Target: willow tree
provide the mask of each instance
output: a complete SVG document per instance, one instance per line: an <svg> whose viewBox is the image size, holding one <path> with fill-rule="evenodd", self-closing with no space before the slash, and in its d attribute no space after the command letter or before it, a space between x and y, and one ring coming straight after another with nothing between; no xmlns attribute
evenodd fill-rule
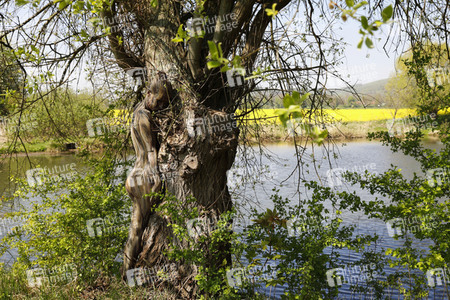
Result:
<svg viewBox="0 0 450 300"><path fill-rule="evenodd" d="M42 73L40 79L45 82L53 81L53 89L67 82L84 57L98 50L102 56L89 56L99 60L111 54L115 64L130 76L141 77L131 130L131 136L137 157L135 166L126 183L127 190L133 201L133 213L130 234L125 249L123 272L139 266L153 266L166 263L161 253L167 248L170 231L163 216L153 210L165 197L147 194L162 192L173 195L183 202L189 197L196 199L195 204L213 216L231 210L232 203L227 184L227 172L233 164L238 144L239 130L233 114L239 106L247 111L268 100L252 98L250 92L254 91L259 79L247 80L252 73L255 78L271 75L279 83L268 90L271 96L278 95L270 90L281 90L285 93L295 90L321 89L320 81L336 50L332 33L327 36L316 33L319 27L313 24L314 9L318 9L328 16L321 26L334 22L334 11L323 11L327 6L316 8L317 2L291 3L291 12L279 20L276 15L290 4L290 0L272 2L246 1L71 1L40 2L16 1L17 6L31 5L32 16L11 29L5 31L6 43L29 66L52 71L55 77L49 76L50 72ZM164 166L173 166L171 180L162 180ZM312 109L317 109L321 106L320 94L313 94ZM289 36L299 26L304 27L304 33ZM292 25L299 14L305 21L300 24ZM18 41L27 42L17 49ZM217 262L230 257L217 257Z"/></svg>
<svg viewBox="0 0 450 300"><path fill-rule="evenodd" d="M0 37L4 45L10 47L24 64L45 71L37 77L54 88L67 83L84 62L92 65L96 59L100 65L112 68L111 61L125 73L141 78L134 107L131 135L137 159L126 185L134 206L130 235L125 250L123 273L132 268L142 266L152 267L165 262L162 253L168 246L168 237L172 234L163 215L153 209L165 200L163 196L148 193L172 194L183 204L188 198L195 198L195 204L210 214L217 215L230 210L233 205L227 185L227 172L235 160L240 131L234 122L241 116L232 116L238 108L247 113L272 97L285 96L294 91L310 95L308 101L309 107L301 114L306 119L317 114L326 103L326 79L328 75L340 76L334 71L340 55L339 38L334 35L333 26L351 17L361 23L361 46L373 47L372 34L393 15L392 7L385 9L376 17L374 12L384 7L379 3L373 5L351 1L337 3L319 0L276 0L270 1L244 0L182 1L178 0L122 1L58 0L54 1L16 0L15 4L1 1L12 15L20 16L18 24L12 16ZM29 75L30 90L38 91L40 87ZM162 180L168 165L173 175L170 180ZM368 17L356 14L361 7L367 7ZM409 12L394 8L394 13L402 17ZM300 161L305 147L296 146ZM105 76L103 81L114 85L114 79ZM267 94L255 96L259 88ZM215 260L230 259L225 255Z"/></svg>

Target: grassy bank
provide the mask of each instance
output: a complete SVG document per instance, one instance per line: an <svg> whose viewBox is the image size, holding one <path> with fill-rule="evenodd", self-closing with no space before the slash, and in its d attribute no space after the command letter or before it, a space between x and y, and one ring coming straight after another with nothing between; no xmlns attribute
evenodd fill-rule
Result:
<svg viewBox="0 0 450 300"><path fill-rule="evenodd" d="M167 289L150 289L146 286L131 288L123 281L119 277L98 278L95 283L86 285L81 282L77 279L67 284L61 284L57 286L48 285L44 285L40 287L29 287L27 277L22 273L14 273L4 270L0 270L0 299L65 299L69 300L76 299L136 299L134 300L143 299L168 300L176 299L175 295L171 294Z"/></svg>
<svg viewBox="0 0 450 300"><path fill-rule="evenodd" d="M329 124L326 128L329 134L329 138L339 140L366 139L369 132L382 131L387 131L386 125L386 121L369 121L365 122L356 122L337 124ZM289 130L280 124L250 124L241 132L242 138L249 138L252 142L256 142L260 139L265 142L271 143L284 142L293 142L293 135L289 134ZM302 138L303 135L301 130L296 130L298 137Z"/></svg>

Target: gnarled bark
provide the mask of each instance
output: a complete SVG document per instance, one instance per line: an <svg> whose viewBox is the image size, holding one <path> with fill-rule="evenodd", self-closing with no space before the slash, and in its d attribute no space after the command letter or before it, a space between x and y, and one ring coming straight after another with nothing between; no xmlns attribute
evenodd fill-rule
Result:
<svg viewBox="0 0 450 300"><path fill-rule="evenodd" d="M133 201L132 222L124 254L123 276L129 269L141 267L147 268L167 265L171 263L163 256L163 251L168 249L172 232L167 225L167 217L155 212L154 207L165 200L155 196L149 197L144 195L161 191L174 196L182 201L191 196L197 200L195 205L216 215L228 211L233 207L226 183L226 172L231 168L236 154L238 131L230 115L222 112L200 107L192 107L179 111L177 103L181 97L176 95L163 75L153 81L146 99L138 105L134 113L131 131L133 143L136 153L136 163L126 182L127 191ZM179 281L175 286L179 291L183 298L191 298L195 292L194 278L196 274L195 266L183 266L178 268L176 277ZM230 257L221 257L211 258L211 263L216 264ZM172 175L166 176L164 170L167 165L173 166L169 171ZM201 120L217 120L211 124ZM196 101L192 98L191 103Z"/></svg>

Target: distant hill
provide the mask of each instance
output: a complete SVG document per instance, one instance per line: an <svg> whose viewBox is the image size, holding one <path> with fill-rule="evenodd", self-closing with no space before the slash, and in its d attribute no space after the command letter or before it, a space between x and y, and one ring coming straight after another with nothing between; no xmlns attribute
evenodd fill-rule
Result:
<svg viewBox="0 0 450 300"><path fill-rule="evenodd" d="M385 107L385 97L386 93L385 86L389 80L387 78L364 84L358 84L353 87L356 91L360 98L353 95L349 88L344 88L330 89L329 91L332 96L333 94L333 101L331 105L333 107L342 107L355 108L364 106L371 107ZM363 99L362 103L360 99Z"/></svg>
<svg viewBox="0 0 450 300"><path fill-rule="evenodd" d="M388 78L384 79L364 84L361 84L355 85L355 88L359 94L369 94L384 93L385 91L385 86L389 80Z"/></svg>
<svg viewBox="0 0 450 300"><path fill-rule="evenodd" d="M386 92L385 87L389 80L388 78L371 82L364 84L358 84L354 86L354 88L359 97L353 95L349 88L343 88L329 89L328 91L334 100L331 104L332 107L342 107L355 108L364 106L369 107L383 107L387 104L385 102Z"/></svg>
<svg viewBox="0 0 450 300"><path fill-rule="evenodd" d="M376 106L385 101L378 101L384 98L385 91L385 86L390 79L387 78L363 84L358 84L353 87L361 97L366 97L366 103L370 106ZM352 94L348 88L337 88L328 90L328 92L333 91L333 95L340 97L339 106L344 105L344 106L353 107L361 105L359 101L354 101L353 105L349 101L350 98L354 98ZM265 91L264 95L271 100L268 102L263 102L266 104L259 108L279 108L283 107L282 100L282 93L279 91L272 91L268 93ZM262 93L254 92L253 95L256 99L260 99L263 95ZM375 95L379 100L371 103Z"/></svg>

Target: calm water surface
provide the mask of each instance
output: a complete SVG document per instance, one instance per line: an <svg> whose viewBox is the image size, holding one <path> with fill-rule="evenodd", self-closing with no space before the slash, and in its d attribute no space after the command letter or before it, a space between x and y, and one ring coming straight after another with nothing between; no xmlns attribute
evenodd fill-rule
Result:
<svg viewBox="0 0 450 300"><path fill-rule="evenodd" d="M244 167L244 160L238 156L234 166L229 172L229 186L236 204L240 207L240 211L245 215L250 207L259 207L264 210L273 207L270 197L273 188L279 187L281 196L291 199L292 204L297 204L300 197L307 197L307 192L302 185L298 185L298 172L295 168L297 161L294 147L290 145L271 145L264 150L272 156L270 158L261 156L258 148L253 148L254 152L247 155L251 162L260 163L267 166L262 169ZM392 164L402 169L402 173L408 178L412 178L414 172L422 174L418 163L413 159L402 154L392 152L386 147L377 142L352 142L343 147L336 148L339 157L335 159L331 158L332 168L341 168L357 171L366 170L379 173L386 171ZM30 175L30 170L39 165L57 173L67 173L71 171L81 172L83 167L74 155L61 155L57 156L47 155L33 155L28 158L20 156L10 161L4 159L0 164L0 190L3 196L9 196L11 190L14 186L9 179L10 174L25 179ZM321 180L324 185L333 184L337 190L356 191L362 199L373 200L374 196L355 187L337 182L335 177L326 176L330 166L326 152L317 147L314 151L317 161L317 168L313 168L311 155L312 151L308 149L302 156L302 160L310 164L302 169L303 178L310 180ZM378 249L385 248L395 248L402 245L402 240L396 241L388 235L386 224L381 220L369 219L361 213L353 213L345 212L340 217L345 224L357 224L356 234L378 234L381 238L377 245ZM17 198L15 201L4 203L0 210L0 214L15 210L22 205L27 208L27 204ZM352 294L345 283L340 289L340 299L371 299ZM358 253L341 251L343 264L348 264L356 261L361 258ZM429 299L447 299L442 290L437 289ZM278 298L282 293L284 287L278 287L274 290L263 290ZM432 242L415 240L415 246L424 249ZM440 149L442 145L429 143L426 147ZM245 217L240 224L236 224L237 231L246 223ZM9 256L1 258L3 262L10 261L14 257ZM396 299L400 299L396 293L392 292L390 296ZM242 184L244 178L249 179L249 183ZM393 272L391 268L386 268L386 273ZM2 230L0 237L6 233Z"/></svg>
<svg viewBox="0 0 450 300"><path fill-rule="evenodd" d="M272 189L276 187L280 189L279 194L284 198L291 199L291 204L298 204L299 197L306 197L308 193L302 185L298 186L298 170L294 170L297 162L294 146L288 145L273 145L267 147L267 151L274 154L277 158L262 158L262 163L271 166L265 171L259 172L251 171L247 173L241 168L232 169L231 185L234 189L235 203L239 204L242 198L248 199L242 203L242 210L247 211L250 207L261 206L261 209L274 208L269 196L273 193ZM348 170L360 172L366 169L372 173L381 173L387 171L393 164L401 169L406 178L411 179L414 173L423 174L418 163L412 158L399 153L393 153L387 147L375 142L353 142L338 150L338 159L331 158L332 168L342 168ZM380 237L378 243L368 248L379 251L383 248L396 248L403 245L403 239L396 240L389 236L386 223L379 219L369 219L361 212L344 212L340 216L344 224L353 224L357 226L355 230L355 234L376 234ZM302 177L307 180L320 180L326 186L334 183L334 188L338 191L346 190L351 192L355 190L362 200L374 200L375 196L356 187L343 183L336 187L336 178L327 174L330 169L329 161L326 154L320 149L314 149L315 156L318 160L316 170L311 163L303 170ZM361 254L344 250L337 250L341 255L343 265L349 265L361 259ZM340 299L372 299L350 292L349 285L345 284L340 288ZM430 295L429 299L448 299L442 288L438 288ZM428 240L421 241L414 240L415 247L426 250L432 242ZM255 186L245 185L239 187L240 177L246 177L257 183ZM270 293L278 298L282 293L284 287L278 287L274 290L264 289L266 295ZM386 299L403 299L394 291L386 291ZM439 150L443 144L429 143L425 147ZM311 162L310 149L302 157L306 162ZM393 273L393 269L387 267L383 269L388 274ZM238 158L235 165L244 164L243 160ZM271 163L275 160L282 163L275 166ZM326 249L326 253L330 253L332 249ZM332 210L330 203L326 207ZM248 223L245 219L242 223ZM378 196L379 200L384 198Z"/></svg>

